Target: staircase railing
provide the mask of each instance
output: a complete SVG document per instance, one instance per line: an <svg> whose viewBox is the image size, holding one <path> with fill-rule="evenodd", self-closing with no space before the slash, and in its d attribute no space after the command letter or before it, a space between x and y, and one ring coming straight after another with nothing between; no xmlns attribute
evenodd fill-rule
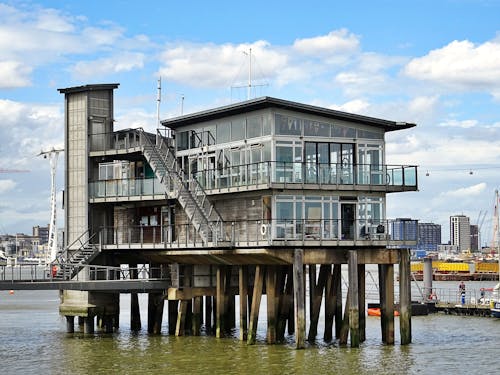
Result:
<svg viewBox="0 0 500 375"><path fill-rule="evenodd" d="M180 167L174 154L170 147L168 146L167 139L158 132L157 137L158 141L155 145L150 136L141 129L137 129L141 137L141 141L144 156L152 168L157 178L166 186L168 191L177 199L184 210L188 219L200 236L205 244L212 242L216 243L225 241L225 237L222 224L222 217L208 198L203 188L194 176L188 177Z"/></svg>
<svg viewBox="0 0 500 375"><path fill-rule="evenodd" d="M51 265L52 267L57 266L57 271L51 275L54 278L70 279L77 275L80 270L86 265L90 263L101 252L101 240L98 244L94 244L92 241L98 236L99 232L96 232L90 235L90 230L86 230L61 252L57 254L56 258Z"/></svg>

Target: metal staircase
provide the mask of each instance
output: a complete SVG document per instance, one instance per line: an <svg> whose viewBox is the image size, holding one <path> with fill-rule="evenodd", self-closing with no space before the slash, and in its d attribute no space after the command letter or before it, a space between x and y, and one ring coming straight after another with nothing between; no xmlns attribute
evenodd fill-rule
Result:
<svg viewBox="0 0 500 375"><path fill-rule="evenodd" d="M91 243L96 236L98 234L96 233L89 237L90 232L88 230L83 233L74 241L66 247L65 251L59 253L52 265L57 267L57 271L51 275L53 279L64 280L70 280L77 275L84 266L90 264L97 256L100 253L101 249L100 245Z"/></svg>
<svg viewBox="0 0 500 375"><path fill-rule="evenodd" d="M199 235L204 245L211 243L215 245L221 245L225 242L222 218L215 208L209 200L203 188L199 183L194 176L187 177L184 172L179 166L173 152L167 143L167 139L159 133L157 135L158 143L149 135L139 128L141 144L144 156L154 172L159 181L166 187L169 196L176 199L184 210L189 221Z"/></svg>

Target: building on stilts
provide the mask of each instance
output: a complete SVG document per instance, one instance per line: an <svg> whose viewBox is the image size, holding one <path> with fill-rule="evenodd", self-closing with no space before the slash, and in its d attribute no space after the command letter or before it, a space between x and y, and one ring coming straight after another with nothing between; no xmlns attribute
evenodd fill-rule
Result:
<svg viewBox="0 0 500 375"><path fill-rule="evenodd" d="M286 334L294 334L297 349L316 338L321 305L325 312L325 340L337 339L356 348L365 338L365 264L378 264L382 339L387 344L394 344L394 265L399 265L399 299L401 344L411 343L411 319L409 246L416 245L416 233L393 235L393 220L386 218L386 194L417 190L417 166L387 164L385 156L385 133L412 128L415 124L384 120L268 97L263 97L162 121L157 134L138 129L114 130L113 95L119 84L99 84L59 89L65 96L65 246L64 260L83 259L86 263L113 266L127 265L133 271L140 264L170 281L168 290L149 293L148 332L160 332L164 305L167 300L169 333L178 335L207 333L222 337L233 328L239 327L241 340L255 344L261 299L265 296L267 309L267 343L281 342ZM59 313L67 317L69 328L75 316L82 318L86 332L92 332L96 315L111 331L118 321L119 293L68 290L63 292ZM140 328L137 295L131 294L131 328ZM348 293L342 296L341 268L344 263L348 269ZM74 267L69 277L85 277L83 268ZM306 322L306 302L310 307Z"/></svg>

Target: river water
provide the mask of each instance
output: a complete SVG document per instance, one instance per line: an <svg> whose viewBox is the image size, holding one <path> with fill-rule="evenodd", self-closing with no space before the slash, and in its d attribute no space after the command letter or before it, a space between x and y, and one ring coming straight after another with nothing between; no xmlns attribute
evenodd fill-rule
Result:
<svg viewBox="0 0 500 375"><path fill-rule="evenodd" d="M210 374L433 374L443 373L468 374L497 373L500 354L500 319L436 314L412 318L413 343L406 346L399 345L399 325L396 317L396 344L392 346L382 345L379 318L367 316L366 341L359 348L339 347L337 342L326 343L322 340L323 322L318 328L318 341L303 350L295 350L293 337L288 337L286 344L274 345L265 345L265 314L259 321L257 345L249 346L239 341L235 331L233 336L221 339L211 336L189 337L167 336L167 313L165 316L161 335L153 336L146 333L147 295L140 295L141 312L143 329L137 333L130 332L130 295L121 295L120 331L109 335L98 333L91 336L84 336L80 333L70 334L65 333L65 319L58 314L59 295L56 291L17 291L13 294L0 290L0 374L192 374L204 372ZM496 283L469 282L468 288L490 287ZM452 284L441 284L436 287L447 287Z"/></svg>

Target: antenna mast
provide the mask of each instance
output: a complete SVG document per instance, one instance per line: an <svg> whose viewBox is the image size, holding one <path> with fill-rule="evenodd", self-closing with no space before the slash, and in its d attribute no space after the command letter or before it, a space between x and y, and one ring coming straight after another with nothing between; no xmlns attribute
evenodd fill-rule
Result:
<svg viewBox="0 0 500 375"><path fill-rule="evenodd" d="M252 78L252 50L250 47L249 52L249 65L248 80L247 99L248 100L250 100L251 96Z"/></svg>
<svg viewBox="0 0 500 375"><path fill-rule="evenodd" d="M51 172L51 217L50 221L49 228L48 251L46 255L46 264L49 264L56 259L58 242L57 239L56 208L56 179L55 179L57 164L59 153L65 151L62 149L55 149L53 146L52 149L48 151L42 151L37 155L39 156L43 155L44 158L48 158L50 162Z"/></svg>
<svg viewBox="0 0 500 375"><path fill-rule="evenodd" d="M160 141L159 137L160 131L160 113L161 93L161 75L158 80L158 84L157 89L158 90L157 97L157 129L156 140L156 144L159 145Z"/></svg>
<svg viewBox="0 0 500 375"><path fill-rule="evenodd" d="M245 88L247 89L247 100L250 100L252 96L252 88L254 88L260 86L267 86L267 84L252 84L252 50L250 47L248 52L244 51L242 51L243 54L249 57L248 72L248 80L246 85L238 86L231 86L231 90L234 88L242 89ZM231 92L231 97L232 95L232 90Z"/></svg>

